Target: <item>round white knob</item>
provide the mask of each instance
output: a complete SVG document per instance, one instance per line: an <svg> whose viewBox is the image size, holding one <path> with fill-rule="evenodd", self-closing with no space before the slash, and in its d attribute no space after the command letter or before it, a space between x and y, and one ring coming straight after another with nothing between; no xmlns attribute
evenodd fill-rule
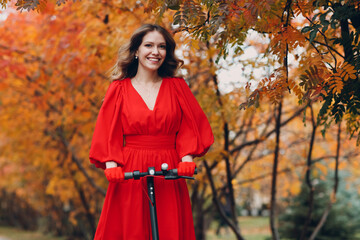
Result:
<svg viewBox="0 0 360 240"><path fill-rule="evenodd" d="M161 166L161 170L167 170L168 168L168 164L167 163L163 163Z"/></svg>

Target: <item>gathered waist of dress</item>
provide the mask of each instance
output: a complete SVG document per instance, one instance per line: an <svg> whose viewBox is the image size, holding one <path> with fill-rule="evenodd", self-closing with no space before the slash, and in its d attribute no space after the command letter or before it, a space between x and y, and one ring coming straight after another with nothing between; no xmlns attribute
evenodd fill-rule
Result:
<svg viewBox="0 0 360 240"><path fill-rule="evenodd" d="M174 134L172 135L126 135L124 136L125 144L126 147L136 148L151 149L175 149L175 143L176 135Z"/></svg>

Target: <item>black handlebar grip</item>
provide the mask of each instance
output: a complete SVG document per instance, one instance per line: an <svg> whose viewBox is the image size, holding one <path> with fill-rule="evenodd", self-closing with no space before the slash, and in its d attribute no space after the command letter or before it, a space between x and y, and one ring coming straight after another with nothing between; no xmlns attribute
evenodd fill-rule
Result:
<svg viewBox="0 0 360 240"><path fill-rule="evenodd" d="M124 179L132 179L133 177L133 173L131 172L125 172L124 175Z"/></svg>
<svg viewBox="0 0 360 240"><path fill-rule="evenodd" d="M172 172L177 175L178 173L178 169L174 168L176 169L172 169ZM194 171L194 174L197 174L198 172L198 168L196 167Z"/></svg>

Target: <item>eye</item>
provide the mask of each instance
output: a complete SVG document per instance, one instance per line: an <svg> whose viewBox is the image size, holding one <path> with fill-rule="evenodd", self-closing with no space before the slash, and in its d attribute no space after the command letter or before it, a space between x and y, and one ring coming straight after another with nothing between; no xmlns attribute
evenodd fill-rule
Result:
<svg viewBox="0 0 360 240"><path fill-rule="evenodd" d="M161 50L162 49L166 49L166 45L160 45Z"/></svg>
<svg viewBox="0 0 360 240"><path fill-rule="evenodd" d="M146 44L143 46L147 47L151 47L152 45L150 44Z"/></svg>

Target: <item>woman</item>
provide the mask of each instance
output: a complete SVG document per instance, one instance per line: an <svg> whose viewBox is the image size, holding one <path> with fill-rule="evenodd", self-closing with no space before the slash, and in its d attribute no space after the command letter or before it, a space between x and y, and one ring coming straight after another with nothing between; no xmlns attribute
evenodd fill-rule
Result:
<svg viewBox="0 0 360 240"><path fill-rule="evenodd" d="M213 135L208 120L183 79L173 77L182 61L176 58L174 53L175 43L171 35L163 28L157 25L148 24L141 27L134 33L128 46L120 49L118 61L113 69L112 76L113 80L110 85L99 113L92 141L90 152L90 161L98 167L105 169L105 175L109 181L109 185L95 237L96 240L146 240L151 239L151 230L149 213L148 198L146 194L146 181L132 180L124 180L124 172L130 172L135 170L146 171L149 166L154 166L158 172L162 163L168 163L170 169L177 168L180 175L192 176L196 167L192 157L204 155L213 142ZM155 178L159 238L165 240L190 240L195 238L190 201L185 180L167 180Z"/></svg>

